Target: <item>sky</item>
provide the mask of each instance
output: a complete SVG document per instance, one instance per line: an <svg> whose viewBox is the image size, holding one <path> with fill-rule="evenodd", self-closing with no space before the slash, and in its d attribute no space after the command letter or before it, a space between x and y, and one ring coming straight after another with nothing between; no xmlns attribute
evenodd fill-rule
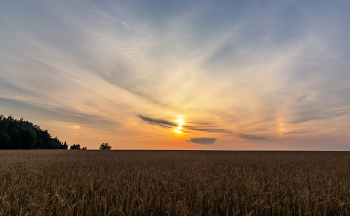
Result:
<svg viewBox="0 0 350 216"><path fill-rule="evenodd" d="M60 1L26 0L1 1L0 8L0 113L33 122L68 144L79 144L90 149L97 149L101 143L109 143L113 149L170 149L255 150L350 150L350 25L350 1L223 1L170 1L111 1L64 0Z"/></svg>

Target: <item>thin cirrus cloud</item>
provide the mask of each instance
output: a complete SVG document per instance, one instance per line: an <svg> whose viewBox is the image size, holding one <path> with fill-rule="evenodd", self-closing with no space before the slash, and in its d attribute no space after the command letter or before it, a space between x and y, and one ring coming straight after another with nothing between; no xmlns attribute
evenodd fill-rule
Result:
<svg viewBox="0 0 350 216"><path fill-rule="evenodd" d="M213 125L211 125L207 123L205 123L206 126L211 128L202 128L201 125L202 124L196 125L196 123L192 122L192 126L183 126L183 132L188 133L192 131L197 131L211 133L221 133L228 134L235 137L248 140L264 141L269 139L272 137L263 136L248 134L243 134L235 133L231 131L230 130L217 128ZM174 128L179 126L175 123L168 120L160 119L156 119L139 115L138 117L145 122L155 125L157 125L166 128ZM195 143L204 144L213 144L216 140L216 138L191 138L190 140Z"/></svg>
<svg viewBox="0 0 350 216"><path fill-rule="evenodd" d="M244 139L253 140L266 140L269 138L267 137L254 135L244 134L239 134L239 137Z"/></svg>
<svg viewBox="0 0 350 216"><path fill-rule="evenodd" d="M229 130L225 129L215 128L215 126L212 126L212 128L206 128L198 126L182 126L186 129L190 131L192 130L195 131L200 131L214 133L220 133L233 134L233 132Z"/></svg>
<svg viewBox="0 0 350 216"><path fill-rule="evenodd" d="M116 126L118 123L114 121L111 121L107 119L100 118L100 116L89 115L82 112L78 112L61 108L55 107L48 107L38 106L15 100L0 97L0 102L2 106L2 110L9 112L11 110L26 114L31 117L36 116L37 120L42 121L46 121L44 120L50 119L54 121L59 121L69 123L74 123L84 125L97 126L102 127L106 130L111 127Z"/></svg>
<svg viewBox="0 0 350 216"><path fill-rule="evenodd" d="M195 123L190 123L194 126L183 126L185 132L194 131L198 131L216 133L225 133L232 134L232 132L228 130L224 129L215 128L215 126L206 124L208 126L213 128L203 128L199 126L195 126L197 124ZM143 120L143 121L151 124L158 125L163 127L168 128L178 127L179 125L176 123L172 122L168 120L160 119L156 119L139 115L138 117Z"/></svg>
<svg viewBox="0 0 350 216"><path fill-rule="evenodd" d="M0 35L0 107L2 114L29 118L33 121L42 119L39 110L44 109L45 121L87 125L96 131L90 135L96 137L108 128L109 136L126 144L119 148L133 148L135 142L142 142L145 136L151 143L155 140L171 140L175 143L189 144L158 127L144 128L140 121L161 126L165 128L179 126L171 121L153 118L148 116L161 116L165 119L174 119L178 116L184 116L185 122L194 122L182 125L184 132L192 133L192 137L206 137L213 133L217 140L210 148L235 149L237 143L265 145L264 149L269 148L268 142L281 143L280 148L290 148L292 140L297 147L306 142L318 149L319 134L339 144L338 149L347 149L349 136L346 130L350 125L350 79L349 66L350 49L347 45L350 34L348 26L350 3L342 1L312 3L303 1L279 2L261 2L251 1L237 2L195 1L137 2L114 1L110 2L76 1L45 2L41 1L22 2L8 1L0 9L0 24L2 28ZM57 130L52 122L50 125L60 139L79 143L79 136ZM164 148L172 149L179 147L164 141ZM97 143L86 143L93 148ZM195 123L210 120L207 124Z"/></svg>
<svg viewBox="0 0 350 216"><path fill-rule="evenodd" d="M173 127L177 127L178 125L172 122L165 120L159 119L155 119L147 117L140 115L139 116L142 120L151 124L153 124L168 128Z"/></svg>

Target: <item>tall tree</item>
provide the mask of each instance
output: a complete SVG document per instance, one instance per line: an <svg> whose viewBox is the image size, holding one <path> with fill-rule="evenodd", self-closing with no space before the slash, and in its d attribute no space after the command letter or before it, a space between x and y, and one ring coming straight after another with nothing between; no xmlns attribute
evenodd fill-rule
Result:
<svg viewBox="0 0 350 216"><path fill-rule="evenodd" d="M11 149L11 138L5 133L4 133L0 135L0 149Z"/></svg>
<svg viewBox="0 0 350 216"><path fill-rule="evenodd" d="M22 117L19 121L11 116L7 117L7 118L0 114L0 149L42 149L46 148L55 149L67 149L67 145L60 142L57 137L53 138L51 136L47 130L43 130L38 126L30 122L24 121Z"/></svg>

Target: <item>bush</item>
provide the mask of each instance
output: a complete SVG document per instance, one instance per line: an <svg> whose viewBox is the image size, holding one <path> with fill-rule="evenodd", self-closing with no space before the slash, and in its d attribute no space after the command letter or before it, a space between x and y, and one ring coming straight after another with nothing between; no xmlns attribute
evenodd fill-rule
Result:
<svg viewBox="0 0 350 216"><path fill-rule="evenodd" d="M80 151L80 144L74 144L69 148L72 149L79 149Z"/></svg>
<svg viewBox="0 0 350 216"><path fill-rule="evenodd" d="M112 146L108 146L110 145L107 143L102 143L99 148L101 150L111 150Z"/></svg>

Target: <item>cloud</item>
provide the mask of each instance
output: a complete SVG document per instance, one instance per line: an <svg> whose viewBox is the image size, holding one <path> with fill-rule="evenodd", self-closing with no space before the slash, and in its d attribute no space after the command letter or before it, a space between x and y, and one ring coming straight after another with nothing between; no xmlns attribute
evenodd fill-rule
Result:
<svg viewBox="0 0 350 216"><path fill-rule="evenodd" d="M178 125L172 122L165 120L159 119L155 119L147 117L140 115L139 116L142 120L151 124L157 125L168 128L173 127L177 127Z"/></svg>
<svg viewBox="0 0 350 216"><path fill-rule="evenodd" d="M148 123L157 125L168 128L174 127L178 127L178 125L177 124L167 120L161 119L156 119L148 117L142 116L143 115L138 115L142 120L148 122ZM222 133L233 134L233 132L225 129L215 128L202 128L194 126L183 126L183 128L189 131L198 131L216 133ZM209 124L209 123L205 123L207 124L207 127L215 127L210 125Z"/></svg>
<svg viewBox="0 0 350 216"><path fill-rule="evenodd" d="M264 136L260 136L245 134L238 134L239 137L244 139L253 140L266 140L269 138Z"/></svg>
<svg viewBox="0 0 350 216"><path fill-rule="evenodd" d="M182 127L188 130L197 131L209 132L214 133L223 133L232 134L233 132L226 129L214 128L200 128L193 126L184 126Z"/></svg>
<svg viewBox="0 0 350 216"><path fill-rule="evenodd" d="M20 118L22 117L35 115L37 119L56 121L61 121L73 123L78 123L83 125L96 126L106 128L110 128L119 124L116 122L107 120L99 116L94 115L62 108L56 107L41 106L27 103L17 100L0 97L0 107L2 112L6 111L12 115L16 118ZM20 116L16 116L17 112Z"/></svg>
<svg viewBox="0 0 350 216"><path fill-rule="evenodd" d="M317 93L309 94L305 94L299 97L294 100L291 106L293 108L291 113L291 117L289 121L290 124L298 124L310 121L318 121L330 119L346 115L350 113L348 108L349 102L349 92L347 88L343 88L339 90L335 89L336 88L334 85L333 89L326 89L326 88L330 88L330 84L327 86L324 85L324 90L318 87ZM324 100L325 97L328 100Z"/></svg>
<svg viewBox="0 0 350 216"><path fill-rule="evenodd" d="M230 134L237 137L248 140L255 141L260 141L269 139L270 137L265 136L261 136L250 134L238 134L234 132L230 131L226 129L214 128L215 126L213 126L206 122L207 126L207 128L203 128L198 127L194 126L183 126L184 129L188 131L197 131L213 133L223 133ZM162 119L155 119L139 115L139 116L142 120L151 124L158 125L167 128L175 127L179 126L175 123ZM216 138L191 138L191 140L189 141L196 143L204 145L208 145L213 144L216 140ZM209 128L208 127L213 127L213 128Z"/></svg>
<svg viewBox="0 0 350 216"><path fill-rule="evenodd" d="M214 143L217 139L215 138L191 138L190 140L191 142L203 145L210 145Z"/></svg>

